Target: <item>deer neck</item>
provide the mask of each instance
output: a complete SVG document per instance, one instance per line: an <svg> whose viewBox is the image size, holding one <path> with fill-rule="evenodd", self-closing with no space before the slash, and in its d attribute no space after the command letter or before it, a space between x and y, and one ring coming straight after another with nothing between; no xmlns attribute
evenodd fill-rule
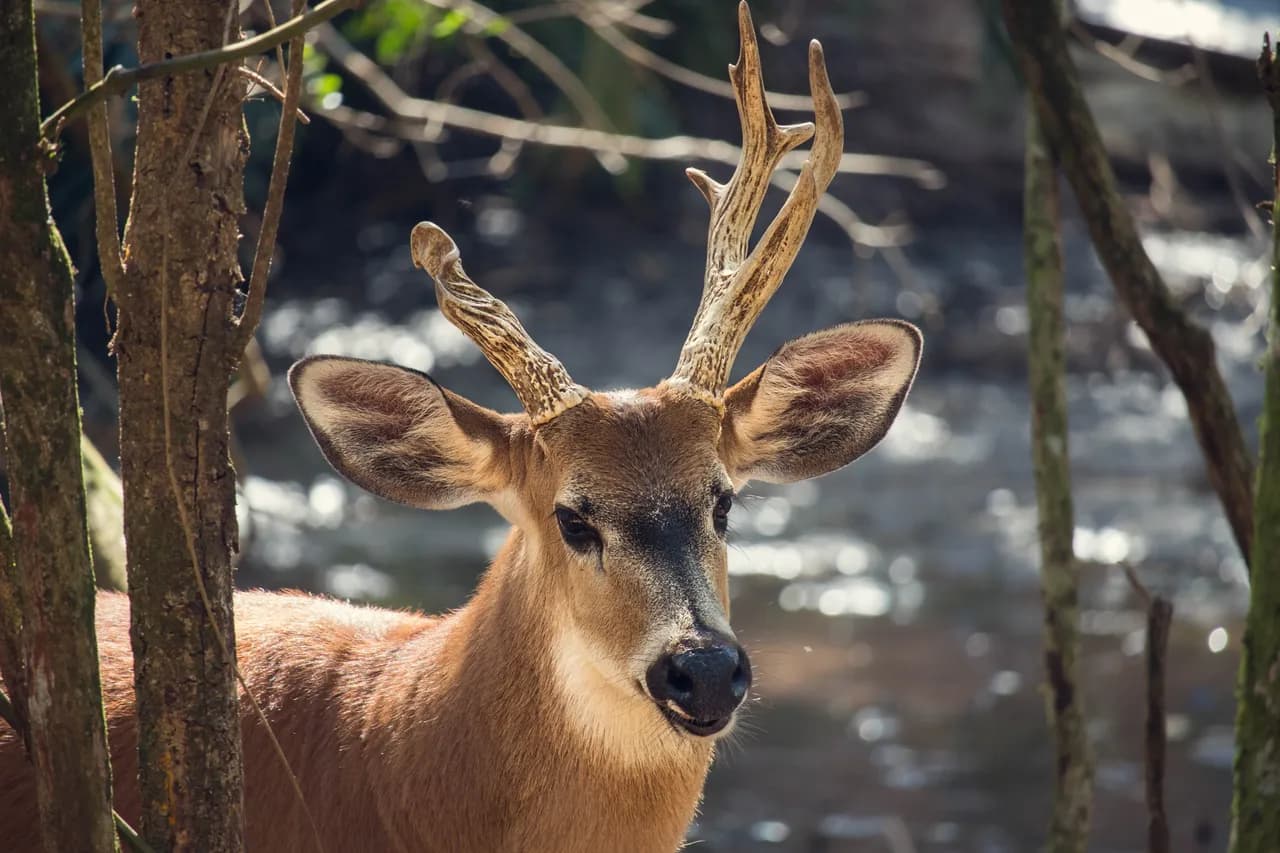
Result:
<svg viewBox="0 0 1280 853"><path fill-rule="evenodd" d="M631 849L632 841L666 833L661 843L633 849L675 849L696 809L713 746L676 733L635 687L594 661L590 642L577 629L555 585L530 564L526 537L517 529L512 532L471 601L443 623L444 637L423 635L416 643L431 644L438 667L421 675L413 691L425 699L395 739L420 745L407 770L429 776L428 788L443 779L466 779L475 786L472 820L495 821L520 838L578 837L619 839L610 849Z"/></svg>

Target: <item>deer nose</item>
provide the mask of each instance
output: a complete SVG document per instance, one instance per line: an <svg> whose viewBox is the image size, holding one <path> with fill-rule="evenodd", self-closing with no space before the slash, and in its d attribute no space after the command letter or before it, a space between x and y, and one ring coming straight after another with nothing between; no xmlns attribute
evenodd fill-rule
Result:
<svg viewBox="0 0 1280 853"><path fill-rule="evenodd" d="M731 640L718 639L706 644L663 655L649 669L646 675L646 684L651 695L665 715L674 723L696 735L707 736L722 730L731 721L733 713L743 701L751 685L751 667L745 650Z"/></svg>

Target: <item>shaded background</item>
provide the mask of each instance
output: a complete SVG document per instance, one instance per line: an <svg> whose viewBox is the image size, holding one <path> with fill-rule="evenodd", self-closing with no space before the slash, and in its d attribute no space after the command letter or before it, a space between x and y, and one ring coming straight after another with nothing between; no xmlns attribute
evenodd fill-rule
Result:
<svg viewBox="0 0 1280 853"><path fill-rule="evenodd" d="M894 429L874 453L834 476L785 488L754 488L730 520L734 623L759 673L748 717L713 768L692 848L711 851L1030 851L1044 839L1052 772L1042 704L1035 509L1031 482L1020 235L1022 97L993 4L978 0L813 0L753 4L770 89L804 92L806 39L821 37L836 90L864 92L865 104L845 114L848 150L926 161L917 176L839 175L830 190L899 247L854 247L843 230L820 216L791 274L745 343L734 377L745 374L786 339L858 317L905 317L926 331L922 373ZM469 342L438 314L426 276L411 266L407 238L412 223L431 218L454 234L473 278L512 305L539 343L558 355L578 381L598 389L652 384L671 371L699 297L707 210L676 164L635 161L612 175L589 152L523 147L508 174L491 174L497 141L454 132L430 146L342 130L323 118L327 108L373 109L369 95L316 51L308 62L310 126L301 129L260 340L273 382L236 409L244 587L299 588L432 612L461 605L506 532L501 519L485 506L432 515L383 503L336 477L311 443L282 378L290 362L307 353L342 353L429 370L439 382L486 405L513 410L515 397ZM1247 595L1245 570L1203 472L1180 396L1114 298L1073 209L1065 224L1071 436L1079 557L1100 563L1133 561L1149 586L1175 601L1170 657L1168 805L1175 850L1225 850L1229 813L1236 650ZM1269 119L1251 68L1262 30L1280 28L1274 0L1080 0L1074 5L1081 76L1156 265L1217 340L1221 365L1251 436L1259 405L1266 243L1253 203L1265 197ZM1086 569L1081 606L1087 708L1098 759L1095 850L1141 850L1145 831L1141 770L1143 611L1116 568ZM480 43L527 84L550 122L578 121L553 84L491 36L414 0L381 0L338 20L339 31L381 63L405 91L515 116L515 105L491 75L458 78ZM524 26L579 76L618 131L653 138L679 133L738 141L733 105L630 63L571 16ZM57 215L79 264L83 400L91 436L113 458L114 381L93 247L88 166L73 141L52 186ZM640 11L674 26L666 37L632 33L660 56L719 79L736 53L733 1L664 0ZM246 270L268 175L278 107L257 101L246 108L255 148L247 181ZM47 55L67 57L42 69L47 104L79 65L76 27L49 2L40 35ZM133 63L128 5L108 2L108 63ZM536 3L495 3L495 11L525 15ZM115 129L128 127L131 103L117 102ZM700 163L724 180L728 166ZM781 203L770 194L763 220Z"/></svg>

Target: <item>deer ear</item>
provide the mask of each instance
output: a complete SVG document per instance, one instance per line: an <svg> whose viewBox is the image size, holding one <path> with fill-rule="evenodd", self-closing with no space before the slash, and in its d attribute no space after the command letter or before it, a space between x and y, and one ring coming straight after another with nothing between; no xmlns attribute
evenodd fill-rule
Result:
<svg viewBox="0 0 1280 853"><path fill-rule="evenodd" d="M492 501L511 483L510 436L515 418L497 414L446 390L422 373L390 365L354 359L322 356L302 359L289 371L289 384L306 421L325 458L342 475L372 493L392 501L426 509L447 509L482 500Z"/></svg>
<svg viewBox="0 0 1280 853"><path fill-rule="evenodd" d="M732 478L739 483L752 479L783 484L822 475L844 466L872 448L886 434L911 386L919 361L922 338L916 327L900 321L882 320L841 325L788 342L765 363L726 392L720 454Z"/></svg>

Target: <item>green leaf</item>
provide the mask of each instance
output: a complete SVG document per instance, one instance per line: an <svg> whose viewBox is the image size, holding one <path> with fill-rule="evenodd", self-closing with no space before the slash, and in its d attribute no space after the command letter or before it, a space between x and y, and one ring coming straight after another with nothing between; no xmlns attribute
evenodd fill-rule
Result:
<svg viewBox="0 0 1280 853"><path fill-rule="evenodd" d="M341 91L343 80L340 75L332 73L324 73L317 75L308 81L308 89L312 95L320 98Z"/></svg>
<svg viewBox="0 0 1280 853"><path fill-rule="evenodd" d="M433 38L440 39L446 39L454 35L469 19L467 14L459 10L451 10L439 21L432 28L431 33Z"/></svg>

